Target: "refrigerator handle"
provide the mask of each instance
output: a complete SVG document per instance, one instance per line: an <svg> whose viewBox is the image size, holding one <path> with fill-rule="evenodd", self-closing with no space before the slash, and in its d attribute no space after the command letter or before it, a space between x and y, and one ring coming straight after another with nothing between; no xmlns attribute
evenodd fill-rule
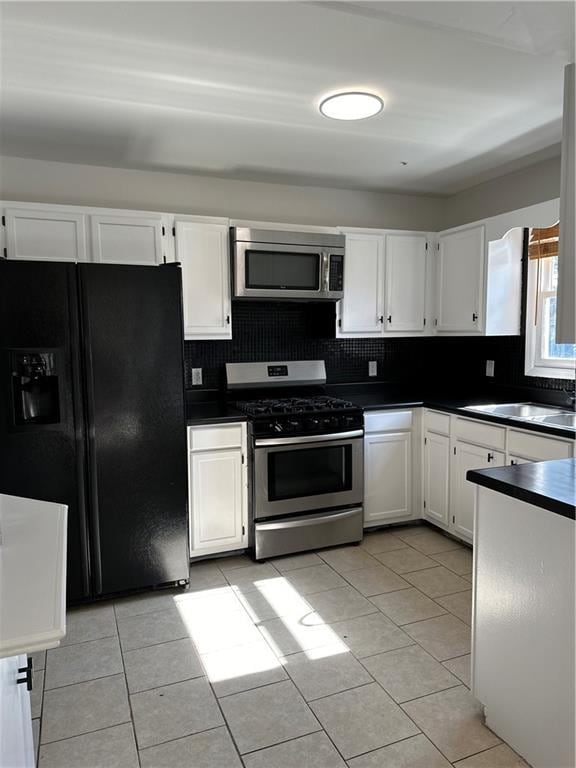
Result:
<svg viewBox="0 0 576 768"><path fill-rule="evenodd" d="M84 399L82 386L81 343L78 291L75 264L74 268L69 270L68 275L70 331L72 344L71 361L71 382L73 394L73 403L76 447L76 469L78 480L78 507L81 545L83 553L82 562L83 594L89 596L91 590L90 585L90 564L89 539L87 530L86 499L87 488L86 483L85 446L84 436L85 432L85 412L82 406Z"/></svg>
<svg viewBox="0 0 576 768"><path fill-rule="evenodd" d="M79 291L81 315L81 322L84 332L82 351L84 360L85 409L86 417L87 457L88 476L87 481L89 502L88 507L88 518L91 535L92 548L91 555L95 592L102 593L102 572L98 496L98 473L95 431L95 405L92 348L90 321L84 285L82 279L82 271L81 266L78 270Z"/></svg>

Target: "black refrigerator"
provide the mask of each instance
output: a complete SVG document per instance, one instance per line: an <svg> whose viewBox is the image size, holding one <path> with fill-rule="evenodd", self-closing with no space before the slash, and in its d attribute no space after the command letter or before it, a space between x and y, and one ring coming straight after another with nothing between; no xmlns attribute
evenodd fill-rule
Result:
<svg viewBox="0 0 576 768"><path fill-rule="evenodd" d="M132 590L188 581L189 572L187 494L187 455L184 392L181 270L176 264L151 267L4 260L0 265L0 493L68 504L67 595L69 604Z"/></svg>

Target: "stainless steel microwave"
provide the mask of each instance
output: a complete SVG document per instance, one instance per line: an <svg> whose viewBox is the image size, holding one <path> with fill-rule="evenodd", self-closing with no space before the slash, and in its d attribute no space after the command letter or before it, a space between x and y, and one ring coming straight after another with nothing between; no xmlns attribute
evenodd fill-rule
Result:
<svg viewBox="0 0 576 768"><path fill-rule="evenodd" d="M337 300L343 297L345 237L341 235L310 232L294 232L232 227L230 232L235 298L317 300Z"/></svg>

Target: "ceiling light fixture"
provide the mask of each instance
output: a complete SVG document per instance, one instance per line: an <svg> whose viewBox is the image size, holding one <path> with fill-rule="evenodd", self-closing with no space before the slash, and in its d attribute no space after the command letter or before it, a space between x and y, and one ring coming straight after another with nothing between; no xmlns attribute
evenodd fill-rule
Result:
<svg viewBox="0 0 576 768"><path fill-rule="evenodd" d="M320 112L325 116L332 119L343 120L356 120L365 119L376 115L382 111L384 107L384 101L378 96L374 94L366 92L345 92L332 95L323 99L319 106Z"/></svg>

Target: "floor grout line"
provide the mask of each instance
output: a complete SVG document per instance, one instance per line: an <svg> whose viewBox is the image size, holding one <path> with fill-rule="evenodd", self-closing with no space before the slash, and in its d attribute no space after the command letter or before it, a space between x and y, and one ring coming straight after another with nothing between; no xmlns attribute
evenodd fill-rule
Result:
<svg viewBox="0 0 576 768"><path fill-rule="evenodd" d="M459 688L468 691L466 684L461 682L443 689L409 699L403 702L398 702L392 697L383 684L373 678L372 674L367 670L363 662L364 661L379 655L412 647L418 647L423 649L425 653L432 656L437 663L444 665L444 663L453 659L463 658L469 655L469 653L460 654L441 661L430 654L430 653L423 645L406 633L407 644L396 648L391 648L361 657L356 656L349 647L346 652L350 654L350 657L358 662L370 677L370 682L366 682L359 685L353 685L340 691L324 695L307 701L286 667L281 661L282 657L289 657L298 653L307 653L307 650L303 648L291 654L281 652L272 641L268 639L264 633L260 630L261 625L267 621L287 619L291 614L289 613L282 616L275 616L268 619L261 620L252 617L249 606L250 594L254 593L265 598L266 596L256 589L241 595L248 605L245 605L239 598L238 601L240 607L248 617L252 625L256 627L259 631L260 639L265 642L274 654L275 658L279 659L280 666L287 677L282 680L277 680L267 683L263 683L238 692L228 693L223 696L219 697L215 694L214 687L210 679L202 662L202 656L207 654L201 654L195 651L201 662L204 670L204 674L188 677L182 680L176 680L175 684L201 678L205 679L210 688L211 693L218 707L223 722L219 725L189 734L185 734L154 745L140 748L137 741L131 697L140 693L145 693L165 686L161 685L139 691L129 692L128 687L125 660L125 654L133 653L143 649L178 641L186 639L191 641L195 647L194 641L189 632L181 637L172 638L160 642L156 642L136 648L124 649L121 642L121 638L118 629L119 622L136 617L148 617L152 620L159 617L162 614L172 610L172 606L166 609L148 611L123 617L117 617L115 604L113 605L114 617L117 631L117 635L107 635L106 638L95 638L91 640L80 641L80 643L70 643L65 646L60 646L63 648L113 637L117 638L121 654L123 673L114 673L108 675L104 675L77 683L72 683L62 686L44 690L52 691L83 683L114 676L118 674L122 674L127 695L130 709L132 731L138 754L138 759L140 762L140 753L158 746L199 734L215 730L224 726L229 735L236 751L242 764L246 766L245 757L281 744L289 743L315 733L323 733L333 746L336 751L346 763L346 760L316 716L311 707L312 704L340 694L359 689L375 683L387 694L394 703L412 722L420 733L442 753L442 752L422 730L408 714L404 709L403 705L432 696L439 693ZM308 734L304 734L269 745L241 754L237 743L234 737L221 705L221 701L229 698L235 695L257 691L262 688L268 687L286 682L290 683L297 692L304 705L315 719L319 726L318 730L312 731ZM421 619L407 623L403 625L399 624L372 602L372 598L378 597L381 595L388 595L397 594L408 589L415 589L417 593L421 594L436 603L439 607L443 609L443 613L438 616L433 618L439 618L443 616L450 615L462 622L463 626L468 626L464 621L440 604L436 602L436 599L424 594L416 587L406 580L406 586L401 588L369 597L364 595L348 580L347 575L352 573L379 565L389 570L399 578L403 578L407 574L420 572L427 569L418 569L415 571L409 571L404 574L399 574L372 555L381 553L372 553L362 550L374 560L374 565L367 565L342 573L338 571L329 563L323 559L319 553L315 552L322 562L319 562L291 569L284 572L278 571L277 575L271 576L269 578L282 578L298 592L297 588L292 584L289 577L290 573L306 571L306 570L323 565L327 566L335 574L347 583L341 586L329 588L307 593L301 597L306 603L308 596L326 593L332 591L346 589L353 589L354 593L366 600L373 606L374 610L367 614L335 619L328 621L324 620L324 624L328 627L343 621L351 621L372 615L383 615L391 624L402 632L405 632L404 628L425 621L430 619ZM182 594L193 594L198 591L220 589L226 586L234 587L228 580L218 564L223 559L217 558L213 560L205 560L200 562L206 565L211 564L221 573L227 584L216 585L209 587L204 587L200 590L188 591ZM403 547L393 550L384 550L387 551L401 551L401 549L410 548L420 554L424 554L406 542L398 538ZM236 571L256 564L249 562L227 570L231 576ZM469 591L473 586L468 585L466 589L461 589L455 592L451 592L446 595L439 595L438 598L442 598L449 595L458 594ZM41 744L41 732L44 716L44 707L42 707L40 716L39 741L39 751ZM123 725L127 723L119 723L114 725L92 731L87 731L84 733L92 733L119 725ZM423 534L435 528L424 525L421 532ZM462 577L462 575L456 573L439 562L437 565L445 568L455 575ZM374 750L369 750L358 755L354 755L354 758L375 751L383 747L379 747ZM385 747L414 737L410 736L383 746ZM384 528L377 531L393 534L392 530ZM65 741L73 737L68 737L65 739L59 739L55 741ZM479 754L489 750L485 749L473 754ZM310 605L311 612L316 613L317 611ZM434 555L430 554L428 556L435 560ZM237 646L240 648L244 645L250 644L248 643ZM323 645L329 645L332 643L328 642ZM243 588L239 588L240 595ZM85 734L77 734L77 736L81 736ZM214 651L208 651L205 653L210 653ZM173 683L168 683L165 685L170 685ZM462 760L467 758L459 758ZM457 679L456 675L453 676Z"/></svg>
<svg viewBox="0 0 576 768"><path fill-rule="evenodd" d="M130 715L130 719L138 763L139 768L141 768L141 763L138 745L133 708L128 687L128 683L124 658L122 647L120 640L118 624L118 619L114 605L113 610L118 638L118 642L119 646L124 678L124 682Z"/></svg>
<svg viewBox="0 0 576 768"><path fill-rule="evenodd" d="M39 747L44 747L52 744L59 743L84 736L90 734L97 733L113 728L123 725L131 724L131 720L126 720L121 722L107 725L101 728L92 729L78 733L58 739L53 740L39 744Z"/></svg>

